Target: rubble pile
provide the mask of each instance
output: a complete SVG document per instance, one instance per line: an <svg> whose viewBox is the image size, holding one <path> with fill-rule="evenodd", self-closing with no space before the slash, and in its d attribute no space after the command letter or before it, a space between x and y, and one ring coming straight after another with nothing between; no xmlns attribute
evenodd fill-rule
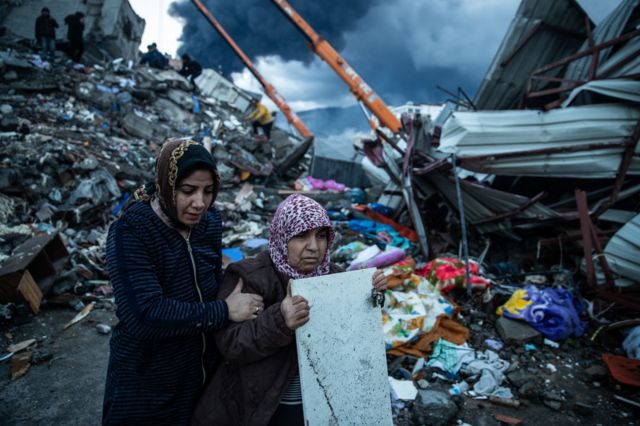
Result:
<svg viewBox="0 0 640 426"><path fill-rule="evenodd" d="M268 225L268 216L282 199L277 191L309 167L304 157L310 141L302 141L280 129L275 129L268 144L262 136L255 137L243 118L246 112L216 98L196 94L188 80L173 70L160 71L149 68L135 68L121 59L90 65L44 62L28 48L10 38L5 38L0 55L0 147L0 213L2 220L0 233L0 277L15 282L13 263L26 246L32 248L18 263L35 274L31 293L20 287L19 295L8 293L0 297L0 303L28 301L33 312L39 312L40 298L50 296L44 303L70 303L81 310L84 305L69 295L85 295L94 291L99 296L111 295L104 265L104 245L109 224L119 213L135 189L152 179L156 154L164 140L170 137L189 137L202 141L217 159L223 185L217 207L228 212L225 240L228 244L263 235ZM60 235L67 252L50 265L51 271L39 277L34 270L42 267L41 250L47 251L47 243L33 246L34 234ZM250 175L254 184L269 181L269 189L254 193L252 184L246 183L241 192L240 186ZM55 278L53 285L43 285L44 276ZM19 286L18 281L13 283L12 290Z"/></svg>

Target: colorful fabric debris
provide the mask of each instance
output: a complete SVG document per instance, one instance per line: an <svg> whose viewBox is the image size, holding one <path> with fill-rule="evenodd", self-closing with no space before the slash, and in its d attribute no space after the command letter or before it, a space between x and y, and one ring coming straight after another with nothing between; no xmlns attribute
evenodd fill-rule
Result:
<svg viewBox="0 0 640 426"><path fill-rule="evenodd" d="M389 289L396 289L399 287L403 290L412 290L416 289L420 282L421 277L418 276L413 273L415 268L415 262L413 259L407 258L384 269L384 273L387 278L388 286Z"/></svg>
<svg viewBox="0 0 640 426"><path fill-rule="evenodd" d="M344 192L347 188L345 184L339 183L332 179L326 180L315 178L311 176L307 176L307 177L297 180L294 185L296 190L303 191L307 191L318 190L323 191Z"/></svg>
<svg viewBox="0 0 640 426"><path fill-rule="evenodd" d="M411 241L401 235L390 225L362 219L353 219L348 222L350 228L355 231L359 232L375 241L378 244L383 247L388 245L408 250L411 246Z"/></svg>
<svg viewBox="0 0 640 426"><path fill-rule="evenodd" d="M450 317L454 315L454 306L446 299L425 279L415 276L420 281L415 291L397 291L387 290L385 306L383 310L383 330L387 349L395 348L410 342L416 341L419 335L424 332L428 332L433 329L438 319L442 315Z"/></svg>
<svg viewBox="0 0 640 426"><path fill-rule="evenodd" d="M339 247L333 254L332 259L337 262L350 262L354 260L358 255L360 253L369 247L365 244L359 241L355 241Z"/></svg>
<svg viewBox="0 0 640 426"><path fill-rule="evenodd" d="M465 343L469 337L469 330L464 326L455 320L444 315L440 315L437 319L435 324L431 330L425 333L421 333L416 340L391 349L387 350L387 354L393 356L410 355L419 358L426 357L433 352L433 346L439 339L443 339L454 344L461 345Z"/></svg>
<svg viewBox="0 0 640 426"><path fill-rule="evenodd" d="M370 268L374 267L379 268L388 266L405 259L406 255L403 249L389 246L384 251L380 251L377 246L373 246L361 252L347 269L349 271L354 270Z"/></svg>
<svg viewBox="0 0 640 426"><path fill-rule="evenodd" d="M456 288L466 288L466 271L465 262L459 258L437 258L430 262L425 266L415 271L415 273L426 278L439 290L443 292L448 292ZM473 261L469 261L471 284L473 290L483 290L492 285L491 281L485 278L480 275L480 267L478 263Z"/></svg>
<svg viewBox="0 0 640 426"><path fill-rule="evenodd" d="M532 284L523 289L515 291L509 300L496 311L498 315L503 315L508 318L516 319L525 321L538 331L550 339L557 341L563 340L570 336L581 336L586 330L586 325L579 319L579 313L582 309L579 301L574 298L570 292L563 288L547 288L540 290Z"/></svg>

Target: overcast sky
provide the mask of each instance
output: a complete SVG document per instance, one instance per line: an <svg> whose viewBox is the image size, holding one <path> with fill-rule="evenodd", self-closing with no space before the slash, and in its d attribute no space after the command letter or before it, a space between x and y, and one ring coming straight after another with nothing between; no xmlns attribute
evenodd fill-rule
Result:
<svg viewBox="0 0 640 426"><path fill-rule="evenodd" d="M388 104L397 105L412 101L416 103L437 103L447 97L435 88L438 84L454 91L459 85L473 97L519 5L519 0L342 0L290 0L290 2L315 29L330 42ZM269 0L206 0L206 4L230 34L254 61L259 70L277 89L297 111L321 107L354 105L354 99L343 82L333 73L327 65L308 51L304 39ZM157 42L160 50L174 55L179 51L186 50L206 66L218 66L241 87L261 93L259 85L190 2L185 0L130 0L135 11L147 21L141 48L152 42ZM620 0L577 0L597 24Z"/></svg>

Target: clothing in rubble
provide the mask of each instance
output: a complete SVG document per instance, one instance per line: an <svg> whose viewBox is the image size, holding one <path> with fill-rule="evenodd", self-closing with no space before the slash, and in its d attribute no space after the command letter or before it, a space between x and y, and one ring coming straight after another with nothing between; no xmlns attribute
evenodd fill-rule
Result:
<svg viewBox="0 0 640 426"><path fill-rule="evenodd" d="M214 343L209 334L227 323L229 309L225 301L216 299L221 276L221 216L207 205L197 223L189 228L179 222L175 191L181 191L180 182L199 170L212 171L214 198L220 186L214 159L197 141L171 140L164 144L157 161L155 182L136 192L136 199L110 227L107 244L107 260L109 276L113 286L119 322L113 330L103 409L103 425L187 425L204 382L216 365L217 359Z"/></svg>
<svg viewBox="0 0 640 426"><path fill-rule="evenodd" d="M43 59L53 61L55 57L55 41L56 37L55 30L59 26L56 20L50 16L50 12L48 8L44 7L41 11L41 15L35 20L35 38L40 48Z"/></svg>
<svg viewBox="0 0 640 426"><path fill-rule="evenodd" d="M76 12L75 14L71 14L65 17L64 23L68 26L67 37L69 42L68 53L69 58L75 62L79 62L84 52L84 42L83 35L85 26L84 23L84 19L85 15L81 12Z"/></svg>

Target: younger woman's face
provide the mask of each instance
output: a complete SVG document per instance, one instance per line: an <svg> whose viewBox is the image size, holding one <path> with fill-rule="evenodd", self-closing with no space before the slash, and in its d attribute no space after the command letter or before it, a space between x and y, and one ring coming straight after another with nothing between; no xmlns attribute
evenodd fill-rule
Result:
<svg viewBox="0 0 640 426"><path fill-rule="evenodd" d="M183 224L190 227L197 225L213 201L214 193L214 180L211 172L206 170L197 170L180 181L176 189L176 202L177 219Z"/></svg>
<svg viewBox="0 0 640 426"><path fill-rule="evenodd" d="M329 233L326 228L316 228L298 234L290 239L287 244L288 254L288 260L290 265L299 272L304 273L312 272L320 265L324 258L327 249Z"/></svg>

